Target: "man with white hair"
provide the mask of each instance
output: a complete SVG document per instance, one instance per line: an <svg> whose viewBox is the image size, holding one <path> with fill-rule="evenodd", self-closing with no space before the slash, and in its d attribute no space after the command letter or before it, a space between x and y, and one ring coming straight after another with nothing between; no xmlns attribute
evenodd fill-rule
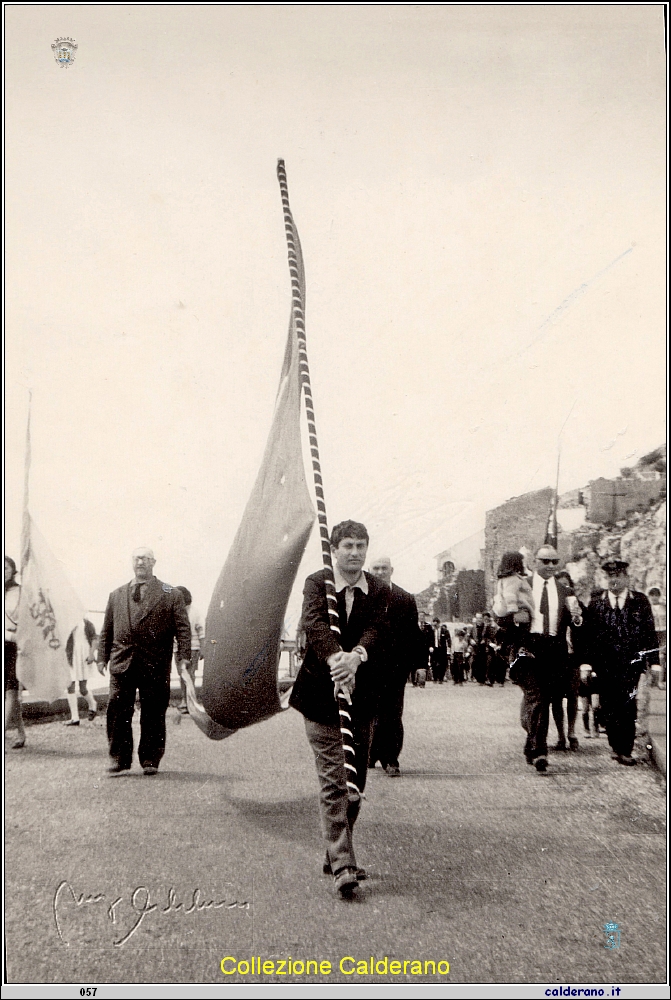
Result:
<svg viewBox="0 0 671 1000"><path fill-rule="evenodd" d="M142 547L135 550L132 556L134 579L110 594L99 642L98 667L101 673L110 665L110 693L107 714L107 730L111 762L109 774L117 774L131 769L133 750L132 719L137 690L141 703L139 761L145 775L155 775L164 754L166 733L165 718L170 696L170 674L174 639L177 638L179 664L186 669L191 663L191 630L182 592L152 575L155 561L152 549Z"/></svg>
<svg viewBox="0 0 671 1000"><path fill-rule="evenodd" d="M384 586L387 593L387 627L383 635L383 661L382 683L377 713L374 723L373 738L369 754L369 767L374 767L378 759L389 777L400 777L399 756L402 748L404 733L402 721L405 687L410 671L418 665L420 650L424 648L418 622L418 613L415 598L392 582L393 567L389 556L380 556L372 561L369 572Z"/></svg>

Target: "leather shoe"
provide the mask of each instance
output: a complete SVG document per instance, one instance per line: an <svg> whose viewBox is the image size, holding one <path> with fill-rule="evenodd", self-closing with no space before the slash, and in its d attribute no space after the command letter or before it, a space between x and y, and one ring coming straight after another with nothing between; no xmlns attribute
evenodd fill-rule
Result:
<svg viewBox="0 0 671 1000"><path fill-rule="evenodd" d="M357 881L363 881L368 879L368 875L364 868L356 868L355 870ZM328 875L332 874L331 864L327 856L323 864L322 870L324 875Z"/></svg>
<svg viewBox="0 0 671 1000"><path fill-rule="evenodd" d="M553 749L554 751L563 752L568 750L567 745L564 740L560 740L554 745Z"/></svg>
<svg viewBox="0 0 671 1000"><path fill-rule="evenodd" d="M96 718L97 714L97 711L92 710L88 710L88 721L92 721Z"/></svg>
<svg viewBox="0 0 671 1000"><path fill-rule="evenodd" d="M384 769L386 773L389 777L400 777L400 769L398 766L388 765Z"/></svg>
<svg viewBox="0 0 671 1000"><path fill-rule="evenodd" d="M143 774L147 776L155 776L158 772L158 767L153 765L143 765Z"/></svg>
<svg viewBox="0 0 671 1000"><path fill-rule="evenodd" d="M570 751L577 751L579 748L579 740L574 736L568 738L569 748Z"/></svg>
<svg viewBox="0 0 671 1000"><path fill-rule="evenodd" d="M350 898L357 886L357 879L356 870L352 868L345 868L334 874L334 879L335 889L341 898Z"/></svg>
<svg viewBox="0 0 671 1000"><path fill-rule="evenodd" d="M547 771L548 763L546 757L540 757L534 761L534 765L538 773L543 773Z"/></svg>
<svg viewBox="0 0 671 1000"><path fill-rule="evenodd" d="M121 773L130 770L130 765L124 765L117 762L108 767L108 773L112 775Z"/></svg>
<svg viewBox="0 0 671 1000"><path fill-rule="evenodd" d="M79 719L71 719L67 721L62 722L63 726L69 727L72 726L77 726L81 725Z"/></svg>
<svg viewBox="0 0 671 1000"><path fill-rule="evenodd" d="M623 765L628 766L635 766L636 762L634 758L630 755L617 754L616 757L617 762Z"/></svg>

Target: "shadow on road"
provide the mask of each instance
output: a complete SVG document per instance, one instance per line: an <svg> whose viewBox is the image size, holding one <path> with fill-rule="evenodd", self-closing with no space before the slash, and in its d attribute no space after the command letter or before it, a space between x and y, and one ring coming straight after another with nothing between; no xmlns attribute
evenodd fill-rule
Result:
<svg viewBox="0 0 671 1000"><path fill-rule="evenodd" d="M247 821L258 827L265 833L272 837L280 835L290 841L311 847L319 843L319 820L316 796L311 795L302 798L272 802L261 802L229 796L225 798Z"/></svg>

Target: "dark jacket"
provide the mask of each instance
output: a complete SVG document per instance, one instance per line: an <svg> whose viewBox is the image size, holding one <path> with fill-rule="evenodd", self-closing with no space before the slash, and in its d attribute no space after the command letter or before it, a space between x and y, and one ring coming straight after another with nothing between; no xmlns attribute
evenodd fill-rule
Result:
<svg viewBox="0 0 671 1000"><path fill-rule="evenodd" d="M567 630L572 626L571 613L567 603L568 598L572 592L559 581L555 581L558 600L557 615L556 636L552 637L555 655L566 661L568 656ZM547 641L548 637L529 632L526 637L526 644L531 644L532 650L535 642Z"/></svg>
<svg viewBox="0 0 671 1000"><path fill-rule="evenodd" d="M568 629L572 627L571 613L567 604L571 591L559 581L555 581L558 599L556 636L547 637L539 634L526 631L518 638L524 645L533 652L535 659L526 658L518 659L510 671L510 679L524 688L531 683L545 684L555 679L568 669L569 657L567 635ZM573 628L572 635L585 628L584 624Z"/></svg>
<svg viewBox="0 0 671 1000"><path fill-rule="evenodd" d="M110 594L99 642L99 663L109 664L110 674L123 674L136 659L153 669L170 671L173 648L173 638L177 638L179 659L191 660L191 629L182 592L152 576L147 585L145 610L141 619L133 627L131 623L130 607L132 584L126 584Z"/></svg>
<svg viewBox="0 0 671 1000"><path fill-rule="evenodd" d="M355 688L352 699L352 714L362 722L373 717L376 711L380 682L380 636L385 627L388 589L367 573L368 595L356 589L354 602L348 621L346 615L344 590L338 594L338 606L341 635L337 636L329 627L324 570L308 576L305 583L303 608L301 618L307 641L307 650L292 690L289 703L310 720L326 725L339 725L339 718L333 683L326 660L341 649L348 652L358 645L364 646L369 658L357 668Z"/></svg>
<svg viewBox="0 0 671 1000"><path fill-rule="evenodd" d="M419 626L420 636L420 648L417 665L418 668L426 668L428 664L428 660L430 655L430 651L433 646L434 640L434 635L432 626L425 622Z"/></svg>
<svg viewBox="0 0 671 1000"><path fill-rule="evenodd" d="M387 597L386 626L382 636L383 680L384 685L399 683L404 685L411 670L426 666L426 644L418 623L418 613L415 599L412 595L393 583L390 589L386 589Z"/></svg>
<svg viewBox="0 0 671 1000"><path fill-rule="evenodd" d="M585 662L590 663L602 687L604 682L612 682L626 687L635 686L641 673L645 668L646 663L659 663L659 656L656 651L641 660L638 655L641 651L657 648L658 644L653 615L648 598L642 593L630 590L621 613L621 620L619 624L616 610L611 607L607 590L586 607L583 627L586 631Z"/></svg>
<svg viewBox="0 0 671 1000"><path fill-rule="evenodd" d="M451 650L451 638L449 630L445 624L441 624L439 631L439 642L437 647L435 643L435 637L434 626L431 625L432 640L431 644L434 648L434 652L440 652L443 656L447 656L449 650Z"/></svg>

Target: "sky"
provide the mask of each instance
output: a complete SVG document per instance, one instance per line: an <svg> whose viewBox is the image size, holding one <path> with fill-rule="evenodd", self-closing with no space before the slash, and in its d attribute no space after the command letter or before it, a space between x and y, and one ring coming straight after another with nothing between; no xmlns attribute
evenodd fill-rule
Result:
<svg viewBox="0 0 671 1000"><path fill-rule="evenodd" d="M372 555L390 554L399 585L416 592L436 578L435 554L483 527L485 511L516 495L553 484L561 432L561 492L619 472L665 440L666 221L664 24L661 5L50 5L6 6L6 551L18 559L28 392L33 392L30 510L86 607L101 610L110 591L131 577L130 551L141 544L154 547L159 578L188 587L205 610L254 481L270 424L289 317L290 289L275 161L283 157L306 266L308 345L329 523L352 517L368 524ZM298 616L302 577L321 566L317 536L313 531L288 612L290 624ZM50 46L62 35L77 39L75 65L61 69Z"/></svg>

